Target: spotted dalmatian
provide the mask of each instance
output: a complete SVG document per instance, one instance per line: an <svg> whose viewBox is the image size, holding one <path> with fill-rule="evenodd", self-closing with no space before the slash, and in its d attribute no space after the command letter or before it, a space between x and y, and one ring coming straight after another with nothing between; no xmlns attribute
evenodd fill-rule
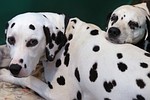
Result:
<svg viewBox="0 0 150 100"><path fill-rule="evenodd" d="M110 41L114 43L120 43L118 44L127 43L131 43L149 52L150 52L150 23L149 16L148 3L139 3L141 4L133 5L125 5L121 6L114 10L110 17L107 30L106 38Z"/></svg>
<svg viewBox="0 0 150 100"><path fill-rule="evenodd" d="M77 18L70 18L68 24L65 16L51 13L26 13L17 16L8 22L8 27L6 30L6 39L7 45L10 49L10 53L12 59L9 67L10 71L5 69L0 71L0 81L4 81L9 82L30 88L47 100L150 100L150 53L130 44L124 44L120 45L111 43L104 38L106 32L103 31L98 27L92 24L84 22ZM44 82L32 76L31 77L31 73L34 69L39 60L43 61L44 71L46 81ZM67 26L65 29L65 24Z"/></svg>

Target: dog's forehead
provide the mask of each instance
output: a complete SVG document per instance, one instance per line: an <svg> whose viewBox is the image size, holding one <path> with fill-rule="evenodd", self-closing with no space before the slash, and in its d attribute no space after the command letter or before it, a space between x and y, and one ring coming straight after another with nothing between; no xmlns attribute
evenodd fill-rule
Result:
<svg viewBox="0 0 150 100"><path fill-rule="evenodd" d="M119 17L123 17L124 16L125 17L124 20L128 21L132 20L138 22L140 23L138 24L142 23L141 24L145 21L146 17L144 16L147 16L146 12L142 9L141 8L130 5L126 5L119 7L115 10L114 11L112 14L113 15L114 14L118 16Z"/></svg>
<svg viewBox="0 0 150 100"><path fill-rule="evenodd" d="M41 32L44 24L44 17L42 15L38 14L31 13L27 13L25 14L21 14L13 18L9 21L9 28L7 34L15 34L13 33L17 34L20 33L18 34L23 33L28 34L28 33L32 34L31 33L37 32L38 35L38 32Z"/></svg>
<svg viewBox="0 0 150 100"><path fill-rule="evenodd" d="M113 13L117 14L118 16L123 14L130 15L137 13L134 11L136 10L138 9L136 9L132 6L128 5L124 5L124 6L119 7L115 10L114 11ZM131 14L131 12L132 12L132 13Z"/></svg>

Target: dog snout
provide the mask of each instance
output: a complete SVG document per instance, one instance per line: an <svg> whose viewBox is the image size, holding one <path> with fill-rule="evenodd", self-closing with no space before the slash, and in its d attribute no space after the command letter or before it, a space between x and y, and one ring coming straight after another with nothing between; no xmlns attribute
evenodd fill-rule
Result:
<svg viewBox="0 0 150 100"><path fill-rule="evenodd" d="M116 27L112 27L110 28L109 28L108 32L108 36L111 38L117 38L121 33L120 29Z"/></svg>
<svg viewBox="0 0 150 100"><path fill-rule="evenodd" d="M19 73L22 68L20 65L16 64L11 64L9 68L11 73L15 76L18 76Z"/></svg>

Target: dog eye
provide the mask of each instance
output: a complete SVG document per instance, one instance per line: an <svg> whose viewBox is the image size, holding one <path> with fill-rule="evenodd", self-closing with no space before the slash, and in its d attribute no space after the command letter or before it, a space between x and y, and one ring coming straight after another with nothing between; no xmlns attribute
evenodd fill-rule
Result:
<svg viewBox="0 0 150 100"><path fill-rule="evenodd" d="M139 27L139 24L137 22L133 21L130 20L128 24L131 29L134 29Z"/></svg>
<svg viewBox="0 0 150 100"><path fill-rule="evenodd" d="M28 47L32 47L38 44L38 40L36 39L32 39L28 41L26 45Z"/></svg>
<svg viewBox="0 0 150 100"><path fill-rule="evenodd" d="M111 18L111 21L115 21L115 23L118 19L118 15L117 17L114 13Z"/></svg>
<svg viewBox="0 0 150 100"><path fill-rule="evenodd" d="M14 37L12 36L13 37L8 37L8 42L10 45L14 45L16 41Z"/></svg>

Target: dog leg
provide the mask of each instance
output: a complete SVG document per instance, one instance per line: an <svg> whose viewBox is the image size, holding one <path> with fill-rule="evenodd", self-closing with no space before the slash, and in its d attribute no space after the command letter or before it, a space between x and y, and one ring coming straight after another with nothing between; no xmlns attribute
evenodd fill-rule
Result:
<svg viewBox="0 0 150 100"><path fill-rule="evenodd" d="M52 97L51 92L47 84L36 78L32 76L27 77L23 78L17 78L11 75L10 71L5 69L1 69L3 70L0 70L0 81L2 81L12 83L18 85L24 86L29 88L33 90L39 94L40 95L47 100L54 100Z"/></svg>

